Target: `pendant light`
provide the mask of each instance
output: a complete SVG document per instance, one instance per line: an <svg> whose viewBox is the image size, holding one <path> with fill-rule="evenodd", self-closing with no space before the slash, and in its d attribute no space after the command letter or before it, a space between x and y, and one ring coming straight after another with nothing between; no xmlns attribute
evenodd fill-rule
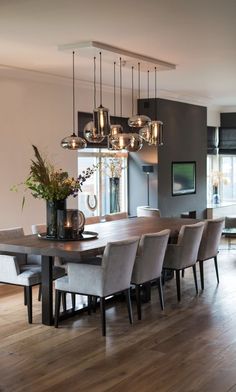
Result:
<svg viewBox="0 0 236 392"><path fill-rule="evenodd" d="M94 109L93 114L94 128L96 129L97 135L103 137L107 136L110 132L110 125L109 110L102 105L102 54L101 52L99 53L100 59L100 105L98 108Z"/></svg>
<svg viewBox="0 0 236 392"><path fill-rule="evenodd" d="M140 129L139 134L145 141L149 143L150 142L151 132L150 127L150 123L144 127ZM148 69L147 74L147 98L149 102L149 75L150 73Z"/></svg>
<svg viewBox="0 0 236 392"><path fill-rule="evenodd" d="M157 70L155 66L155 120L151 122L150 126L150 136L148 142L149 145L155 145L161 146L164 144L163 141L163 122L157 120L157 92Z"/></svg>
<svg viewBox="0 0 236 392"><path fill-rule="evenodd" d="M131 127L137 128L141 128L147 125L151 122L151 119L147 116L138 114L134 116L133 113L133 72L132 73L132 118L131 116L128 120L128 125ZM138 63L138 99L140 99L140 63ZM133 67L132 66L132 71L133 71Z"/></svg>
<svg viewBox="0 0 236 392"><path fill-rule="evenodd" d="M118 134L123 132L123 129L121 125L119 124L113 124L111 125L110 134L112 136L114 136ZM116 62L114 62L114 115L116 121ZM122 117L122 105L121 92L122 87L121 68L121 57L120 59L120 117Z"/></svg>
<svg viewBox="0 0 236 392"><path fill-rule="evenodd" d="M115 136L111 139L112 146L113 146L115 150L120 150L124 149L130 152L135 152L139 151L142 147L143 145L142 138L136 133L124 133L119 135Z"/></svg>
<svg viewBox="0 0 236 392"><path fill-rule="evenodd" d="M110 133L108 137L108 149L111 150L120 150L124 148L122 142L122 147L117 146L112 144L112 139L118 135L119 135L123 133L123 127L119 124L115 124L111 125ZM121 57L120 60L120 117L122 117L122 68ZM116 71L115 73L116 62L114 62L114 116L116 119Z"/></svg>
<svg viewBox="0 0 236 392"><path fill-rule="evenodd" d="M101 133L96 129L94 125L94 121L91 121L87 123L84 128L84 136L87 141L91 143L101 143L105 138L105 136L101 135ZM94 57L94 72L93 79L94 97L94 111L96 108L96 57Z"/></svg>
<svg viewBox="0 0 236 392"><path fill-rule="evenodd" d="M82 149L86 148L87 144L85 140L75 134L75 84L74 65L74 57L75 53L73 50L72 55L73 71L73 75L72 86L73 84L72 91L72 101L73 117L72 115L73 123L73 131L72 135L69 136L62 139L61 143L61 147L66 148L64 149L75 150Z"/></svg>
<svg viewBox="0 0 236 392"><path fill-rule="evenodd" d="M141 137L141 136L136 133L123 133L118 135L111 138L111 143L113 147L113 149L120 150L124 149L130 152L135 152L139 151L142 147L143 145L143 141ZM133 71L134 67L132 65L132 111L133 109Z"/></svg>

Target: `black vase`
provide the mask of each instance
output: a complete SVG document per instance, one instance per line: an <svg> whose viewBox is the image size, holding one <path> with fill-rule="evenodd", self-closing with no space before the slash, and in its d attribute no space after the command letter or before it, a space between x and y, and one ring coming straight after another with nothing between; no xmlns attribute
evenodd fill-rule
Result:
<svg viewBox="0 0 236 392"><path fill-rule="evenodd" d="M120 191L120 178L116 177L112 177L111 179L110 177L110 213L113 213L120 212L120 205L119 201Z"/></svg>
<svg viewBox="0 0 236 392"><path fill-rule="evenodd" d="M66 208L66 199L62 200L50 201L47 201L46 215L47 231L47 237L49 238L56 239L57 237L57 211L60 210L65 210Z"/></svg>

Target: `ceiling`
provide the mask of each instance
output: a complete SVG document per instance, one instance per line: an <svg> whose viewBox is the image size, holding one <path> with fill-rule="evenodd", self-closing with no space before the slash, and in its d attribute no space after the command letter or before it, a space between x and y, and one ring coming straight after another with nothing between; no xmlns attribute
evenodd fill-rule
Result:
<svg viewBox="0 0 236 392"><path fill-rule="evenodd" d="M5 67L18 68L65 77L71 77L72 69L71 52L58 50L58 46L85 41L98 41L127 50L176 64L176 70L158 71L158 96L162 97L207 105L215 105L220 107L236 105L236 48L235 44L236 32L236 0L98 0L0 0L0 76ZM93 57L89 58L80 51L76 60L76 78L88 81L93 81ZM113 86L113 67L103 62L103 84ZM130 70L123 68L123 86L131 89ZM141 95L147 95L147 81L146 72L141 72ZM150 77L150 91L154 84L153 72Z"/></svg>

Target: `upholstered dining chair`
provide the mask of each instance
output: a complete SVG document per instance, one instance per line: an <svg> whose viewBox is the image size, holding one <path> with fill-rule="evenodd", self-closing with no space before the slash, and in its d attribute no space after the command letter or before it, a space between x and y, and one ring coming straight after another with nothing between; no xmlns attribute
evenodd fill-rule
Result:
<svg viewBox="0 0 236 392"><path fill-rule="evenodd" d="M150 207L148 206L138 206L137 209L137 217L159 217L161 216L160 211L159 209Z"/></svg>
<svg viewBox="0 0 236 392"><path fill-rule="evenodd" d="M197 260L199 261L200 272L201 288L203 291L204 287L204 262L210 259L214 259L215 268L217 280L218 285L219 283L219 278L217 258L218 249L224 224L224 218L219 218L217 219L207 220L204 229L199 249L198 254Z"/></svg>
<svg viewBox="0 0 236 392"><path fill-rule="evenodd" d="M142 235L140 241L136 258L132 274L131 283L136 286L136 295L137 309L138 319L141 320L141 301L140 290L143 284L148 282L157 281L159 293L161 308L163 311L164 307L164 303L162 289L162 281L161 276L163 263L169 236L171 230L164 230L158 233L148 234Z"/></svg>
<svg viewBox="0 0 236 392"><path fill-rule="evenodd" d="M41 268L39 265L31 264L29 259L22 255L15 253L5 253L1 252L0 257L0 282L6 284L18 285L24 287L24 301L27 306L28 314L28 322L32 324L32 288L33 286L41 284ZM19 238L24 236L24 232L22 227L17 227L8 229L0 230L0 240L4 240L14 238ZM64 275L64 271L62 269L58 269L54 271L55 279Z"/></svg>
<svg viewBox="0 0 236 392"><path fill-rule="evenodd" d="M85 225L96 224L96 223L100 223L101 219L101 217L99 216L88 216L90 217L86 217L85 220Z"/></svg>
<svg viewBox="0 0 236 392"><path fill-rule="evenodd" d="M164 260L163 267L164 270L174 270L176 274L177 297L179 302L181 300L180 279L180 271L192 266L194 278L195 283L196 293L198 293L198 288L196 272L196 265L198 254L200 244L205 223L203 222L199 222L191 225L183 225L180 230L177 244L168 244Z"/></svg>
<svg viewBox="0 0 236 392"><path fill-rule="evenodd" d="M105 248L102 260L101 265L81 264L68 263L68 276L56 280L55 283L56 292L55 315L55 327L58 327L61 295L64 292L78 293L90 297L92 296L100 298L100 307L102 323L102 333L104 337L106 334L105 297L124 291L126 295L130 324L133 322L132 311L130 299L130 286L131 276L136 254L139 241L139 237L134 237L127 240L108 243Z"/></svg>
<svg viewBox="0 0 236 392"><path fill-rule="evenodd" d="M122 212L120 213L112 213L105 216L105 220L107 221L111 221L123 219L127 219L128 217L128 213L126 212Z"/></svg>

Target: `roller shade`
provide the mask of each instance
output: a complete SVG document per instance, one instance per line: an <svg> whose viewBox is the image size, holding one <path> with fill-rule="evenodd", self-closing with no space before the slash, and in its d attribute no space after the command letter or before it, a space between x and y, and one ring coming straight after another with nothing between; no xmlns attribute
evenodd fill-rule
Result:
<svg viewBox="0 0 236 392"><path fill-rule="evenodd" d="M219 130L219 153L222 154L227 154L236 155L236 128L228 127L220 127Z"/></svg>

